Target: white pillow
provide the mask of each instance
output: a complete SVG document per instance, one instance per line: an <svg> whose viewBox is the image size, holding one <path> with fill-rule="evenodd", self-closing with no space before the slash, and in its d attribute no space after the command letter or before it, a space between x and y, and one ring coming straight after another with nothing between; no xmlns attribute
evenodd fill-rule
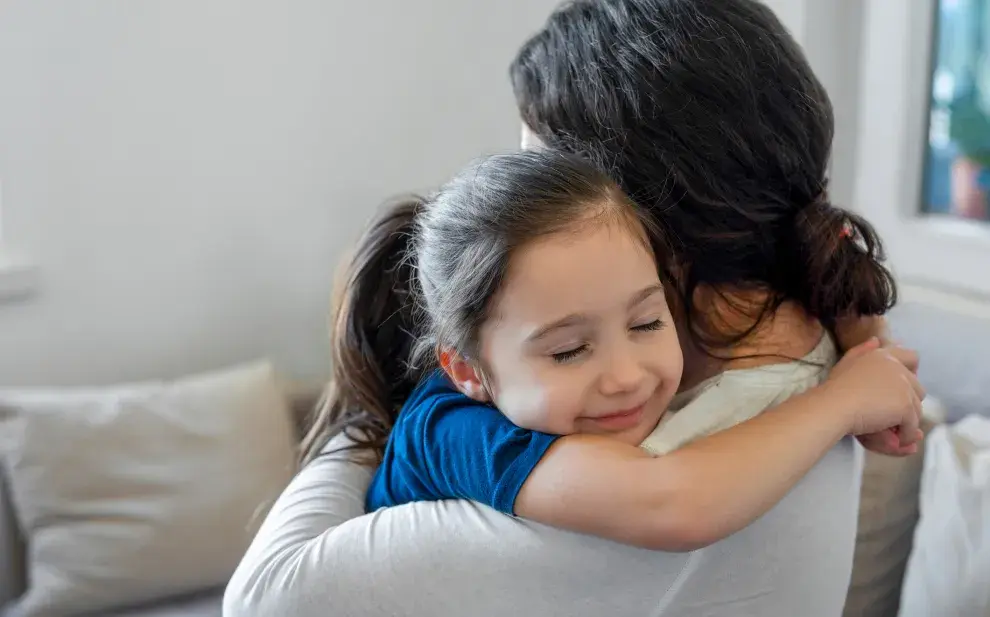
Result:
<svg viewBox="0 0 990 617"><path fill-rule="evenodd" d="M28 541L28 590L11 610L15 617L58 617L85 612L97 612L223 585L233 572L272 503L295 472L295 446L289 410L269 363L259 363L168 383L148 383L102 389L19 392L0 392L0 447L19 525Z"/></svg>
<svg viewBox="0 0 990 617"><path fill-rule="evenodd" d="M913 550L909 561L901 598L900 617L981 617L990 615L990 418L972 414L951 425L943 425L934 430L927 441L920 497L921 517L915 533Z"/></svg>

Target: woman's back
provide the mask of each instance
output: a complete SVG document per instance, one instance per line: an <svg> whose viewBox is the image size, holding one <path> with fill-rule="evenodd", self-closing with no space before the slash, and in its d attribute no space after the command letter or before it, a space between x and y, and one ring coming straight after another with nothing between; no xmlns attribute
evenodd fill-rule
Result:
<svg viewBox="0 0 990 617"><path fill-rule="evenodd" d="M328 615L493 616L564 615L581 617L669 615L833 617L840 613L850 575L858 499L859 456L854 441L844 439L773 510L747 528L717 544L693 553L655 553L510 517L468 501L418 502L363 516L363 491L340 491L338 483L346 476L354 487L366 487L372 474L368 468L330 457L319 458L302 471L274 508L227 589L225 614L231 617L276 614L321 617ZM720 384L721 393L708 399L723 404L725 394L732 394L740 417L754 404L763 406L773 388L781 399L819 383L826 370L808 372L808 364L792 363L730 372ZM702 395L680 412L704 417L706 396ZM824 351L828 365L835 361L835 350L829 343ZM768 389L767 368L779 378ZM334 567L304 567L308 563L329 563Z"/></svg>
<svg viewBox="0 0 990 617"><path fill-rule="evenodd" d="M692 553L680 578L666 595L660 615L840 615L851 571L859 492L860 462L853 439L844 439L777 506L746 529L714 545ZM751 416L821 382L836 359L836 348L830 337L825 335L815 349L799 363L775 364L744 370L731 370L706 381L675 398L674 407L679 407L644 444L660 454L674 449L701 434L707 434L746 420Z"/></svg>
<svg viewBox="0 0 990 617"><path fill-rule="evenodd" d="M851 574L857 519L861 457L855 441L848 437L830 451L814 469L778 505L748 528L721 542L691 554L690 561L681 578L668 594L656 615L693 616L833 616L841 614Z"/></svg>

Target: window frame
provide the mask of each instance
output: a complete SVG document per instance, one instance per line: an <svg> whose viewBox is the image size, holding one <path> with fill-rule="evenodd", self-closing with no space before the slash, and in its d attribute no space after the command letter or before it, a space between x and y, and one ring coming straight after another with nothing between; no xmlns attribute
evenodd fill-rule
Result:
<svg viewBox="0 0 990 617"><path fill-rule="evenodd" d="M872 0L865 6L862 36L857 159L853 203L877 228L883 240L895 275L903 282L990 297L990 225L940 216L920 216L924 178L924 161L928 140L935 20L938 0L926 0L927 6L901 0Z"/></svg>

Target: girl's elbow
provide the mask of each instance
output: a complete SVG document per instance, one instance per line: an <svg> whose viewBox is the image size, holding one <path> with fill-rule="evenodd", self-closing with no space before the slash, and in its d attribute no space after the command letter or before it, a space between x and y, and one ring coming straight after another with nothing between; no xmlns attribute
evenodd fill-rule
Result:
<svg viewBox="0 0 990 617"><path fill-rule="evenodd" d="M674 529L664 529L646 540L645 547L653 550L679 553L690 552L704 548L713 544L720 540L703 529L699 529L697 525L691 524Z"/></svg>
<svg viewBox="0 0 990 617"><path fill-rule="evenodd" d="M681 507L652 517L640 542L641 546L653 550L668 552L689 552L701 549L716 543L727 537L707 513L699 513L690 508Z"/></svg>

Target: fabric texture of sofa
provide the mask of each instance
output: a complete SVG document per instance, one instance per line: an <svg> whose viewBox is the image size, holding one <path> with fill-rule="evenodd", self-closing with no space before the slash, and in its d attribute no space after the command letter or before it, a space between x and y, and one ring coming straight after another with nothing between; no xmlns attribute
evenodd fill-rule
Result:
<svg viewBox="0 0 990 617"><path fill-rule="evenodd" d="M291 398L269 362L257 362L171 381L133 384L103 388L0 392L0 605L9 617L66 617L83 614L129 617L165 615L219 615L222 590L274 500L295 473L299 432Z"/></svg>
<svg viewBox="0 0 990 617"><path fill-rule="evenodd" d="M867 456L855 567L845 617L895 617L905 567L918 517L918 489L922 459L889 459ZM283 467L295 445L284 437L291 431L293 441L299 437L300 418L311 409L315 397L312 389L289 395L281 385L282 400L271 399L271 366L256 364L209 376L183 380L176 384L143 384L100 391L108 417L125 417L127 393L138 391L145 408L165 413L159 404L184 405L196 412L246 402L245 396L264 399L270 413L283 419L265 419L265 410L256 405L254 416L268 436L269 466L273 468L266 491L274 497L293 471ZM944 403L945 410L934 413L935 419L944 413L951 421L976 411L990 416L990 364L986 350L990 348L990 321L951 315L923 306L904 306L892 314L895 337L922 352L921 376L930 393ZM20 617L31 560L37 561L38 535L46 526L69 525L75 517L94 512L45 512L50 503L42 503L32 515L26 517L24 499L14 485L27 486L25 479L39 483L37 471L25 474L32 461L10 461L13 439L8 426L6 443L0 428L0 453L8 458L0 473L0 615ZM114 605L115 598L95 598L92 613L107 617L220 617L223 580L203 580L199 587L185 580L172 591L166 588L110 589L122 601ZM0 392L0 425L9 421L14 407L34 407L34 413L66 413L65 393L45 394L25 403L24 393ZM176 425L207 444L225 439L212 431L235 430L229 419L245 412L241 410L211 420L182 424L192 415L182 416ZM264 504L258 504L258 511L238 522L242 527L233 544L249 542L253 526L265 512ZM51 617L88 614L67 612L64 605L46 613L43 605L36 605L25 615ZM238 397L213 392L226 379L241 388ZM233 473L232 469L208 457L201 459L218 473ZM151 455L145 450L133 452L123 448L120 456L134 455L133 463ZM965 349L952 343L961 339L973 343ZM51 496L62 499L73 494L67 489ZM245 371L254 378L250 387L244 385ZM108 441L103 448L121 448L118 442ZM170 452L158 452L159 461L167 460ZM142 557L153 562L157 555L149 552ZM74 411L99 409L77 405ZM237 466L250 465L245 459L237 459ZM150 522L161 522L144 511ZM191 382L196 393L187 393ZM242 432L235 439L249 439ZM25 531L25 519L33 520ZM140 508L129 514L141 516ZM223 451L237 456L233 448ZM59 554L58 546L47 550ZM204 522L221 524L207 517ZM124 551L121 558L134 556ZM189 456L203 456L204 450ZM226 561L216 567L228 568ZM149 547L156 543L146 538Z"/></svg>

